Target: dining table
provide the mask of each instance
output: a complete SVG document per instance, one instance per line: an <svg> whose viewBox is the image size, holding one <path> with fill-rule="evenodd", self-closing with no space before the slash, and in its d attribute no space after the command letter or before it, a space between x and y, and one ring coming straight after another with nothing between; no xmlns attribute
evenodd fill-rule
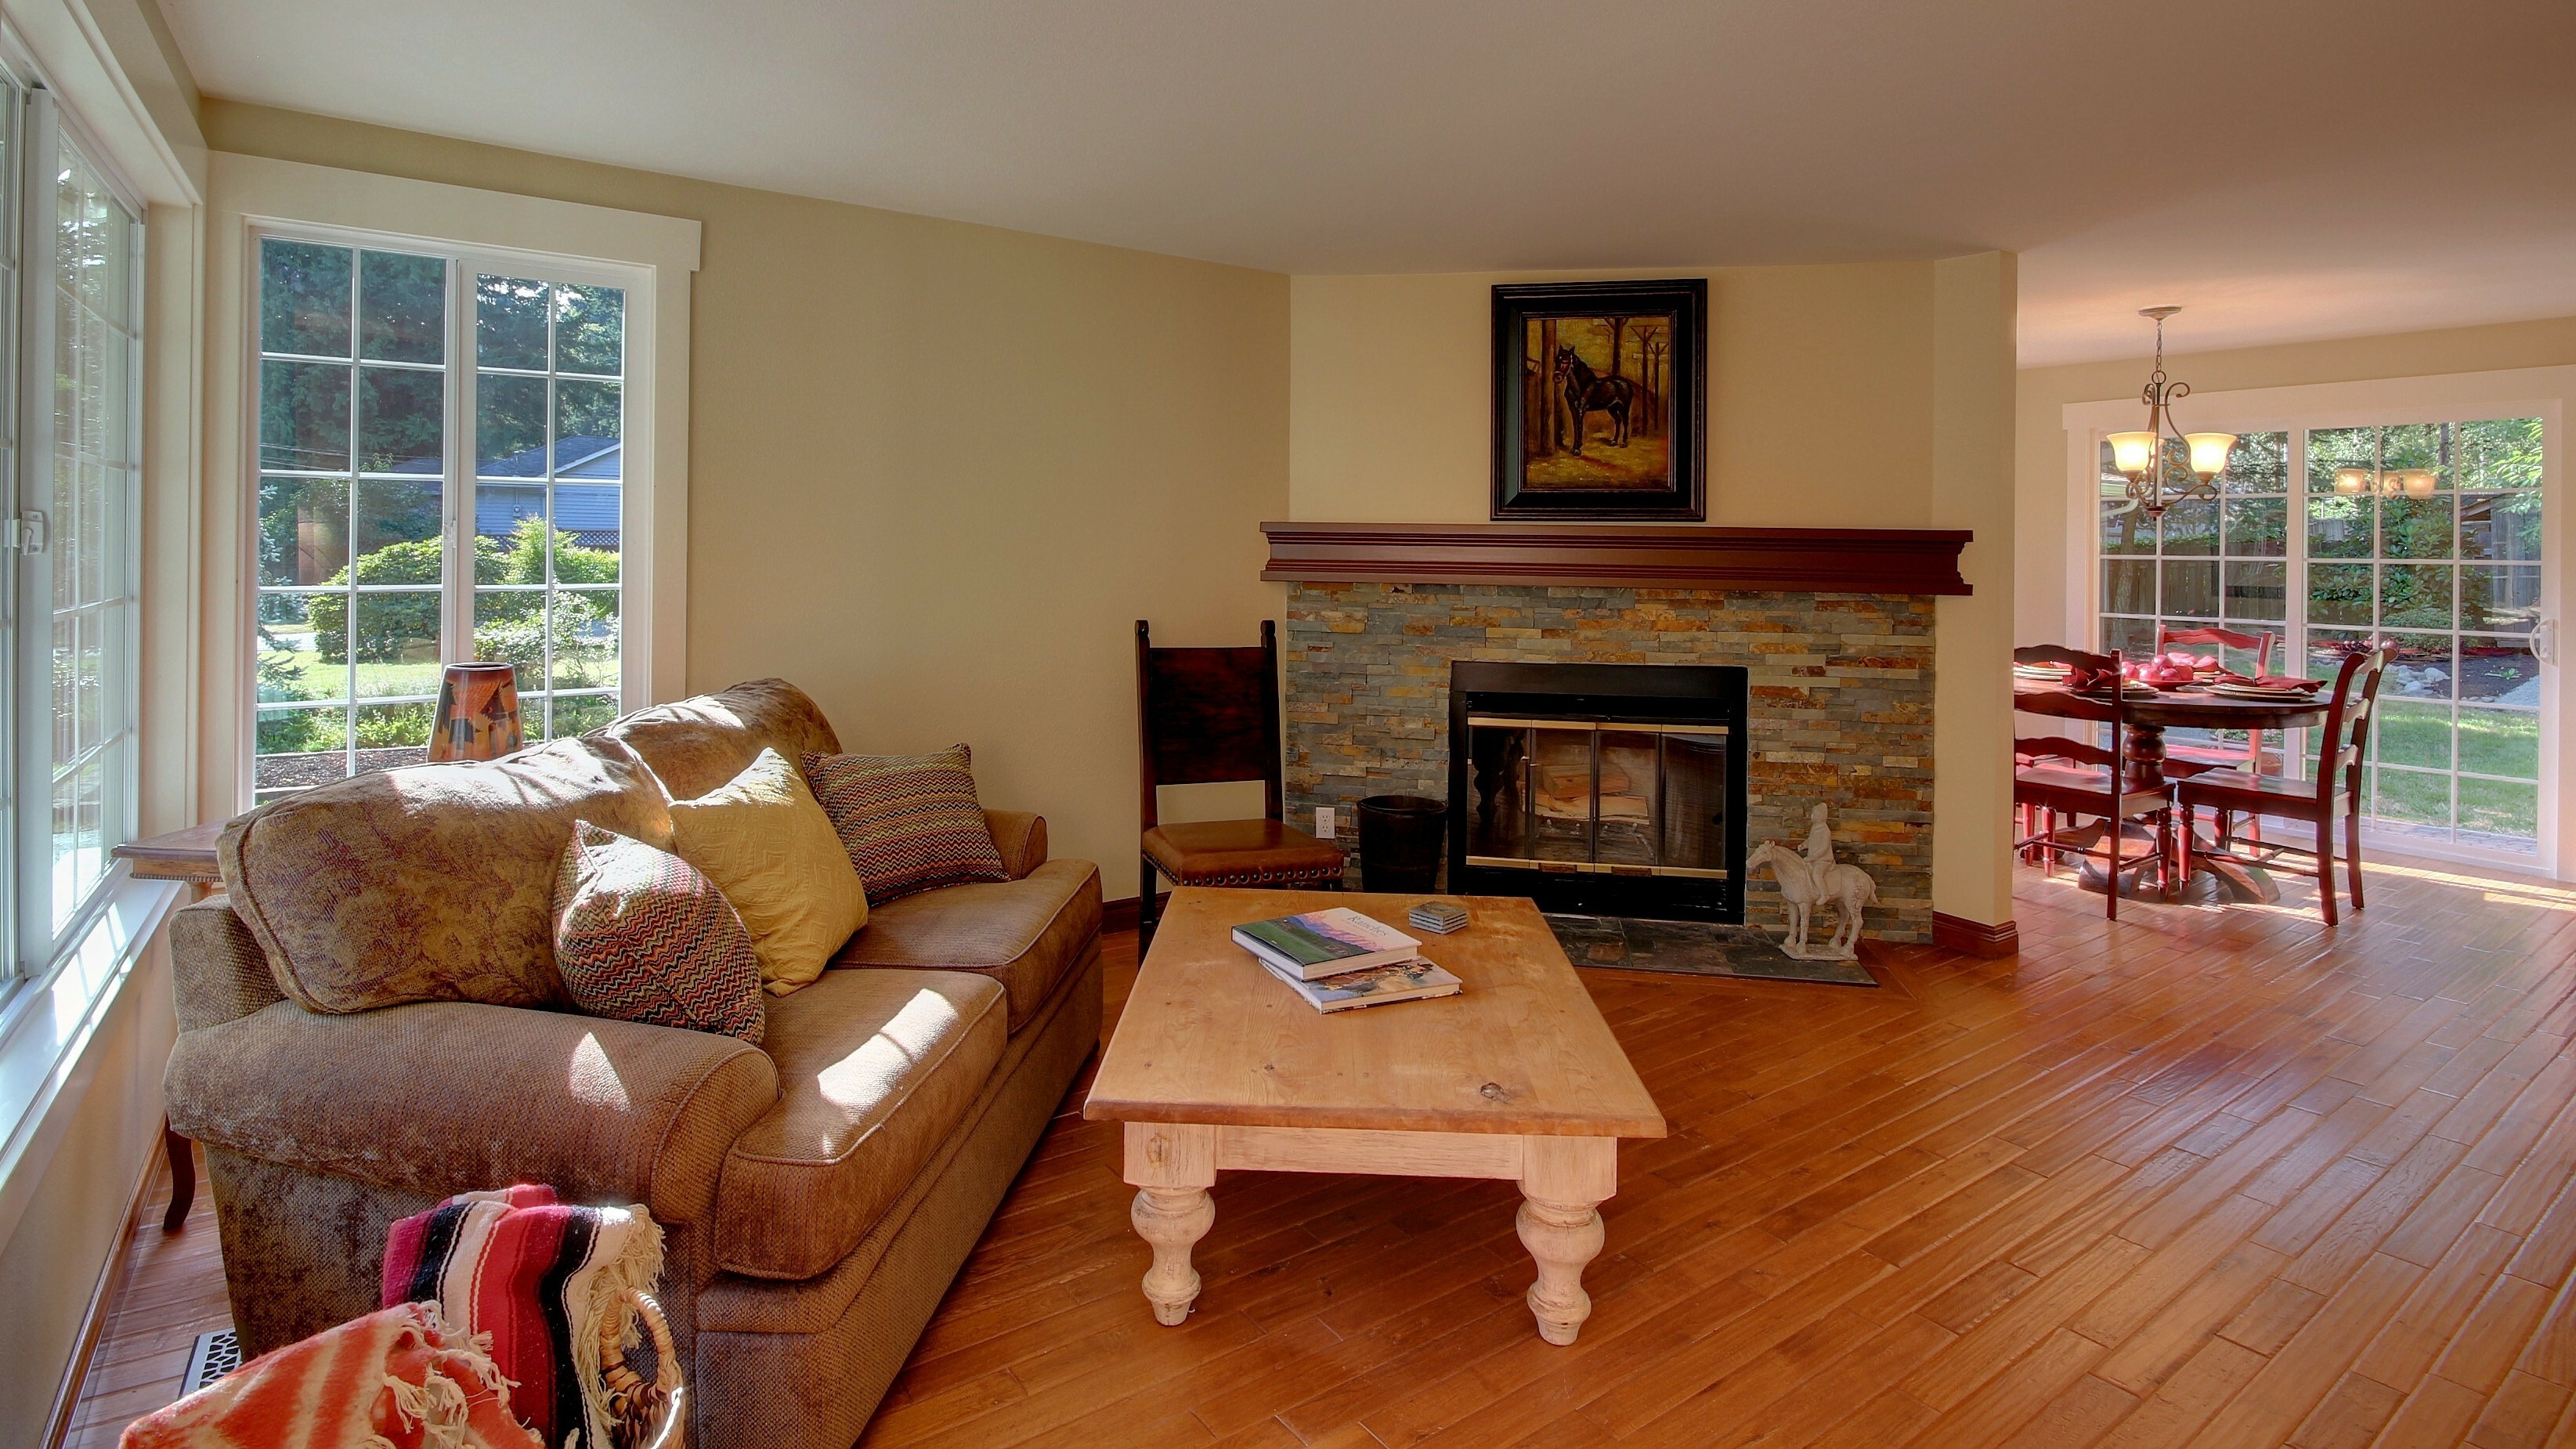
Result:
<svg viewBox="0 0 2576 1449"><path fill-rule="evenodd" d="M2198 684L2156 688L2153 694L2132 693L2116 701L2104 694L2080 692L2062 684L2017 678L2014 682L2014 706L2017 711L2070 720L2109 722L2117 715L2123 726L2126 771L2131 789L2157 791L2167 788L2165 731L2170 728L2264 731L2323 723L2329 702L2321 696L2300 700L2249 700L2217 694ZM2267 875L2249 869L2251 863L2217 851L2214 846L2194 849L2194 860L2207 865L2163 892L2144 889L2142 872L2137 888L2122 888L2123 897L2184 901L2221 899L2277 901L2279 892Z"/></svg>

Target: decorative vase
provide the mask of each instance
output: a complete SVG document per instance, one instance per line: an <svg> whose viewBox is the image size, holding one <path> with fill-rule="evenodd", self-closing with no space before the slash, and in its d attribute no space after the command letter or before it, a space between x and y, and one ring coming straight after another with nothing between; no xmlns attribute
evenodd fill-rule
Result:
<svg viewBox="0 0 2576 1449"><path fill-rule="evenodd" d="M479 761L495 759L519 750L525 743L520 705L515 686L515 666L505 662L452 663L445 667L429 748L431 762Z"/></svg>

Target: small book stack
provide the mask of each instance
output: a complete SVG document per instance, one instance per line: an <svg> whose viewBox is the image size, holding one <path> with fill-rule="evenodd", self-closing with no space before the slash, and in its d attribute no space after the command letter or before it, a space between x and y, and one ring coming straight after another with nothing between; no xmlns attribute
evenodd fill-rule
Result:
<svg viewBox="0 0 2576 1449"><path fill-rule="evenodd" d="M1412 907L1408 916L1409 922L1418 928L1444 935L1453 933L1468 924L1469 916L1464 908L1453 902L1438 900L1426 900Z"/></svg>
<svg viewBox="0 0 2576 1449"><path fill-rule="evenodd" d="M1454 994L1462 988L1458 978L1417 955L1420 942L1345 907L1236 926L1231 939L1321 1013Z"/></svg>

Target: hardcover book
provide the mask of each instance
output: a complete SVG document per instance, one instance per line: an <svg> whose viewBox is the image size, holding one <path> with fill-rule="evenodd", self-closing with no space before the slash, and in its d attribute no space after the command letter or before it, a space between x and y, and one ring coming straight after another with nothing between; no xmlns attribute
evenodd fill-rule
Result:
<svg viewBox="0 0 2576 1449"><path fill-rule="evenodd" d="M1293 972L1305 980L1407 960L1414 956L1421 942L1348 908L1336 908L1235 926L1231 939L1270 965Z"/></svg>

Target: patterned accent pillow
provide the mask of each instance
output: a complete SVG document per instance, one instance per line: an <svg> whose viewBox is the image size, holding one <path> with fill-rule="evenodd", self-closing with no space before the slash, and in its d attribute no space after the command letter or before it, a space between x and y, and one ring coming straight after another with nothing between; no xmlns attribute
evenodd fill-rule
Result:
<svg viewBox="0 0 2576 1449"><path fill-rule="evenodd" d="M921 756L867 756L806 753L803 770L865 885L872 905L951 884L1009 879L976 794L968 747L962 745Z"/></svg>
<svg viewBox="0 0 2576 1449"><path fill-rule="evenodd" d="M556 888L554 942L557 966L573 1003L585 1014L729 1035L757 1045L766 1024L760 970L751 936L734 909L707 877L680 857L581 821L562 857Z"/></svg>

